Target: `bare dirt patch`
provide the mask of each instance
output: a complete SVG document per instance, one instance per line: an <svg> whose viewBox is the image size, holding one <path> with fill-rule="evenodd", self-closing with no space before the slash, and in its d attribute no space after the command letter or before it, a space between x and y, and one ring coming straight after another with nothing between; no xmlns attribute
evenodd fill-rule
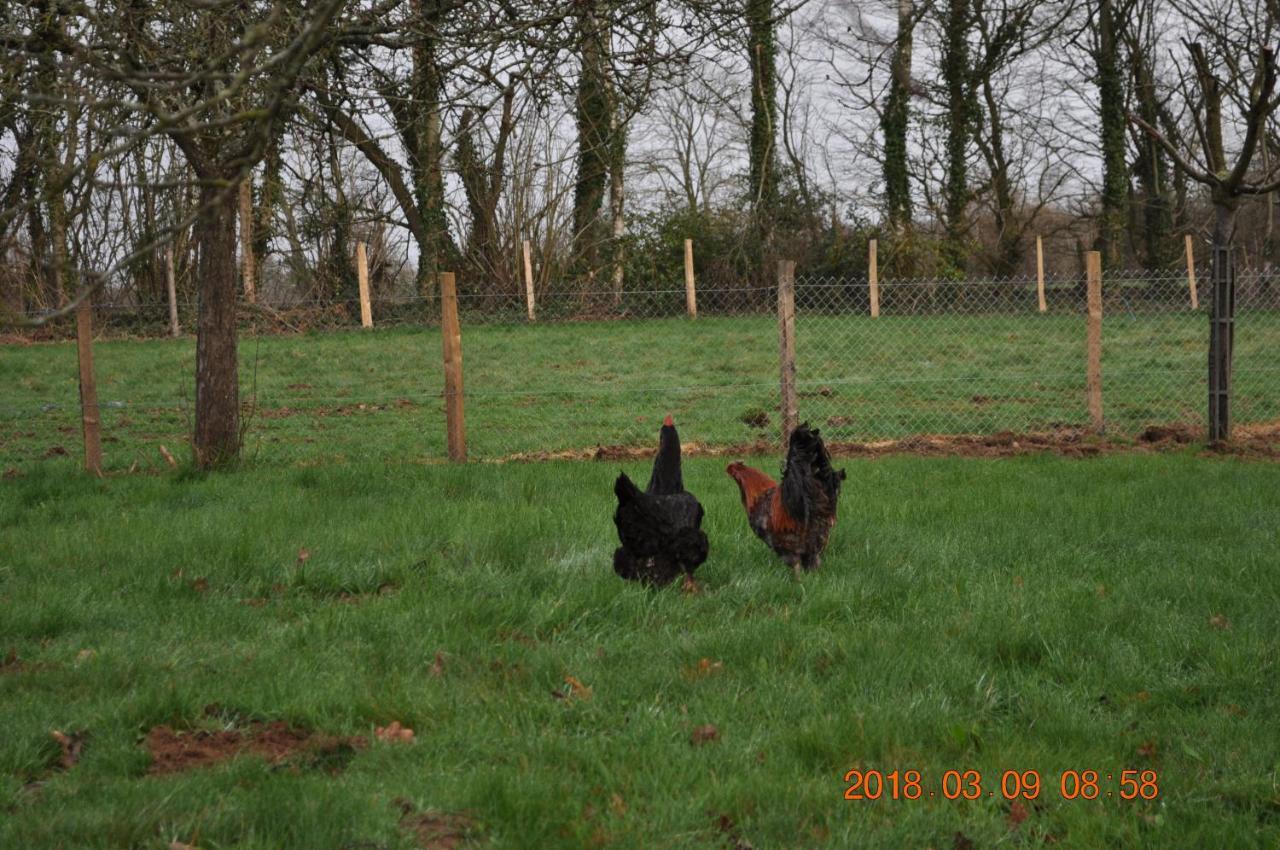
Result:
<svg viewBox="0 0 1280 850"><path fill-rule="evenodd" d="M1084 428L1059 428L1042 432L1019 433L1007 431L984 435L917 435L895 440L871 441L827 441L827 448L837 458L907 455L927 457L959 456L963 457L996 458L1045 453L1080 458L1119 453L1145 453L1177 450L1206 440L1203 429L1182 425L1148 427L1135 438L1120 436L1099 436ZM1257 459L1280 459L1280 426L1279 422L1236 427L1233 441L1207 447L1205 454L1238 456ZM585 449L520 453L501 458L496 462L536 462L553 460L641 461L653 458L654 447L648 446L602 445ZM723 446L707 446L694 442L682 444L682 454L692 457L739 457L780 454L780 446L762 438L754 441Z"/></svg>
<svg viewBox="0 0 1280 850"><path fill-rule="evenodd" d="M339 771L356 752L369 746L364 736L332 736L295 728L281 721L268 724L253 722L246 729L177 731L165 725L153 727L146 735L146 746L153 760L148 772L154 775L169 774L207 767L243 755L255 756L274 764L287 762L298 766L328 768L333 772Z"/></svg>
<svg viewBox="0 0 1280 850"><path fill-rule="evenodd" d="M397 801L402 813L399 823L401 828L414 836L419 847L429 850L453 850L462 846L478 834L478 825L474 818L465 813L455 813L432 811L417 812L413 804L405 800Z"/></svg>

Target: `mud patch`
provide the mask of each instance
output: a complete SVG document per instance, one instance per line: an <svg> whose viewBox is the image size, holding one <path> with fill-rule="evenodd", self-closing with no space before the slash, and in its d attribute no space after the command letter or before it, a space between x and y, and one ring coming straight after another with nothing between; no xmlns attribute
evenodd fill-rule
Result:
<svg viewBox="0 0 1280 850"><path fill-rule="evenodd" d="M333 774L341 771L355 754L369 745L363 736L332 736L294 728L280 720L269 724L253 722L245 730L194 730L179 732L167 726L155 726L146 735L146 745L152 761L147 773L154 775L170 774L207 767L243 755L257 756L272 764L286 763L295 767L325 770Z"/></svg>
<svg viewBox="0 0 1280 850"><path fill-rule="evenodd" d="M478 825L474 818L465 813L454 813L431 811L417 812L413 804L405 800L397 801L402 813L399 823L400 827L415 838L417 845L425 850L454 850L463 846L479 834Z"/></svg>
<svg viewBox="0 0 1280 850"><path fill-rule="evenodd" d="M16 649L10 649L0 661L0 676L5 675L21 673L28 669L27 665L22 662L17 653Z"/></svg>

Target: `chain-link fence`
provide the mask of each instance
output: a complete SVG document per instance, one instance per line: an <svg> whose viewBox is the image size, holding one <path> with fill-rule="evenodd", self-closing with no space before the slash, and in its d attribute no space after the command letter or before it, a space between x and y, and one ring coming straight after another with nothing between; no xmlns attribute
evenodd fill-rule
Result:
<svg viewBox="0 0 1280 850"><path fill-rule="evenodd" d="M873 440L920 434L989 434L1002 431L1039 432L1090 425L1086 399L1086 279L1051 279L1044 282L1045 311L1040 310L1036 279L880 282L880 317L869 316L868 281L803 278L797 282L797 356L802 416L823 424L834 439ZM1131 436L1151 425L1203 426L1206 408L1207 274L1198 276L1205 295L1194 308L1191 282L1185 273L1110 274L1103 280L1102 375L1104 417L1108 433ZM1239 423L1270 421L1280 415L1279 375L1272 353L1280 346L1280 280L1253 274L1237 276L1236 418Z"/></svg>
<svg viewBox="0 0 1280 850"><path fill-rule="evenodd" d="M479 293L462 278L459 282L466 434L470 458L552 457L651 448L662 416L673 414L688 447L777 447L781 435L777 285L697 290L695 319L684 284L647 288L560 286L536 292L533 321L524 292ZM795 282L797 411L833 441L877 441L914 436L1043 432L1086 427L1086 280L1047 279L1042 312L1036 279L878 282L878 316L871 316L869 281L799 276ZM249 444L261 453L444 457L445 429L438 297L403 297L374 303L375 331L359 331L359 304L287 304L246 308L240 368L250 421ZM1204 427L1209 276L1202 271L1197 308L1185 273L1110 275L1103 281L1102 364L1103 411L1108 434L1131 437L1151 425ZM190 337L166 342L126 340L97 346L105 427L124 420L176 440L183 423L189 425L193 353ZM1280 421L1280 277L1238 274L1235 349L1235 422L1244 424ZM33 410L69 434L75 423L74 365L66 365L56 379L19 375L17 399L0 405L0 417L12 418ZM75 358L70 346L54 346L55 358ZM124 305L98 305L99 320ZM272 329L333 332L251 334Z"/></svg>

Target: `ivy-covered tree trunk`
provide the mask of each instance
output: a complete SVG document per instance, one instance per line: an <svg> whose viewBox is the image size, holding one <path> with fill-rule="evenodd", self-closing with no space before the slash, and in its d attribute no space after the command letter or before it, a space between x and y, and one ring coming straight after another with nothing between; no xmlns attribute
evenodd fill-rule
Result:
<svg viewBox="0 0 1280 850"><path fill-rule="evenodd" d="M749 186L756 241L754 264L758 274L765 280L772 278L771 260L773 256L777 192L777 95L775 25L773 0L746 0L746 18L748 29L748 58L751 71L751 122L749 146Z"/></svg>
<svg viewBox="0 0 1280 850"><path fill-rule="evenodd" d="M1102 206L1099 223L1098 249L1103 255L1104 265L1114 267L1122 263L1128 192L1128 178L1126 158L1126 119L1124 107L1124 85L1119 56L1118 22L1111 0L1098 0L1095 24L1098 36L1097 70L1103 162Z"/></svg>
<svg viewBox="0 0 1280 850"><path fill-rule="evenodd" d="M429 296L435 291L439 273L450 256L452 247L445 208L441 105L444 84L443 73L439 65L435 32L444 11L445 0L413 0L414 17L418 27L412 53L413 65L410 86L411 109L410 158L414 198L422 219L423 237L419 245L417 287L420 295Z"/></svg>
<svg viewBox="0 0 1280 850"><path fill-rule="evenodd" d="M611 34L607 20L608 10L595 1L584 4L577 20L581 67L575 105L578 140L573 216L576 258L579 270L589 280L597 279L600 268L600 250L608 238L602 211L610 169L612 131L614 123L614 103L609 56Z"/></svg>
<svg viewBox="0 0 1280 850"><path fill-rule="evenodd" d="M883 173L885 188L885 205L888 226L900 240L911 227L912 207L909 178L907 143L911 89L911 68L913 44L913 0L899 0L897 38L891 63L891 79L885 107L881 119L883 139Z"/></svg>
<svg viewBox="0 0 1280 850"><path fill-rule="evenodd" d="M967 164L968 149L973 136L976 109L970 66L969 35L972 25L972 12L969 0L948 0L944 17L944 40L941 64L946 100L946 174L943 189L943 214L945 234L942 250L943 272L947 275L962 276L967 264L967 232L966 211L969 200Z"/></svg>

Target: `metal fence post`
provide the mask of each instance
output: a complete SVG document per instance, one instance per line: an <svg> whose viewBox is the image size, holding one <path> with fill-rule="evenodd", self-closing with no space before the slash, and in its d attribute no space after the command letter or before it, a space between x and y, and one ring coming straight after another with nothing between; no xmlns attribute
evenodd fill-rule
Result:
<svg viewBox="0 0 1280 850"><path fill-rule="evenodd" d="M1234 328L1234 271L1229 247L1215 245L1213 249L1212 278L1212 306L1208 363L1209 440L1215 442L1231 439L1232 364Z"/></svg>

